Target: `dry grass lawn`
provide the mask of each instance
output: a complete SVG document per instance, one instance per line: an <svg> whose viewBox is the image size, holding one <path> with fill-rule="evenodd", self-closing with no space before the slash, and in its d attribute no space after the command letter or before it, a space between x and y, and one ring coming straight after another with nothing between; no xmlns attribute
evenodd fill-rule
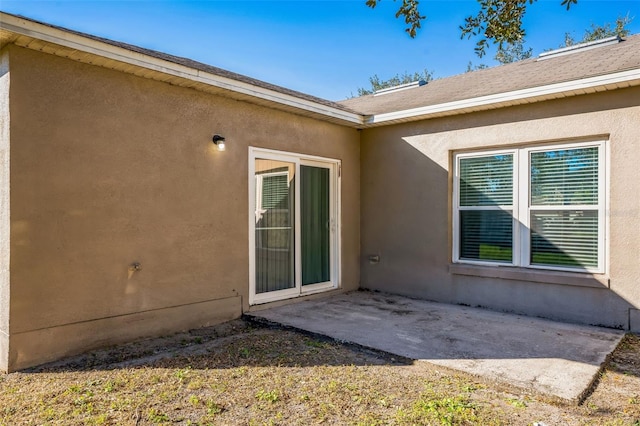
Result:
<svg viewBox="0 0 640 426"><path fill-rule="evenodd" d="M424 363L413 363L291 331L256 327L239 320L218 326L93 352L34 370L0 376L0 425L144 425L167 424L190 425L299 425L322 424L355 425L438 425L479 424L532 425L537 422L546 425L640 425L640 336L628 335L619 346L591 396L580 406L552 400L501 384L484 382L477 378Z"/></svg>

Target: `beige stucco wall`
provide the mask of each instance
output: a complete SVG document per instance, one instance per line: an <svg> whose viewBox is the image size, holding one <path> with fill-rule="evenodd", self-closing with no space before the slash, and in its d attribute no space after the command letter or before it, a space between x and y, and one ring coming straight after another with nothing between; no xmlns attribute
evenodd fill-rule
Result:
<svg viewBox="0 0 640 426"><path fill-rule="evenodd" d="M11 368L20 368L91 347L140 336L203 325L239 316L248 306L248 146L253 146L342 159L342 290L357 289L359 282L359 211L360 167L359 136L356 130L130 75L10 45L12 82L11 103ZM214 132L227 137L227 150L219 153L211 142ZM128 266L139 261L142 271L132 273ZM34 339L45 339L47 344L33 344Z"/></svg>
<svg viewBox="0 0 640 426"><path fill-rule="evenodd" d="M640 309L640 180L637 176L640 159L640 87L615 92L581 96L517 107L365 130L362 135L361 156L362 179L362 262L361 283L363 287L440 301L465 304L583 323L640 330L640 320L630 321L630 309ZM472 270L461 271L451 267L451 163L453 151L513 145L535 144L553 141L602 139L603 135L609 140L610 164L609 266L607 275L590 280L574 276L517 271L506 279L507 272L494 273L485 267L481 278ZM369 263L368 255L380 255L380 264Z"/></svg>
<svg viewBox="0 0 640 426"><path fill-rule="evenodd" d="M10 283L9 274L10 250L10 175L9 164L10 146L9 142L10 130L9 122L10 114L9 105L10 89L9 58L8 51L3 49L0 53L0 371L7 371L8 367L9 335Z"/></svg>

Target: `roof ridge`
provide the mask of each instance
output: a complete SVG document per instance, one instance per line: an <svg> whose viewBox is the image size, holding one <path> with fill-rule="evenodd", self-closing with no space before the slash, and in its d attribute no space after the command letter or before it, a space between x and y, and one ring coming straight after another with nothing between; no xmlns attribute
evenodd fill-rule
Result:
<svg viewBox="0 0 640 426"><path fill-rule="evenodd" d="M566 87L570 95L593 93L591 86L601 84L606 90L640 84L636 71L640 71L640 34L625 36L622 42L576 52L572 54L553 57L540 62L537 57L435 79L425 86L412 90L390 93L383 97L368 96L343 100L343 104L369 116L390 115L398 114L403 111L432 107L436 109L438 105L468 104L474 99L484 102L491 102L487 99L508 98L510 93L524 97L523 93L530 93L539 100L552 99L559 87ZM544 95L533 95L537 88L549 88L550 93ZM612 75L612 83L604 83L608 75ZM585 89L579 84L574 85L570 83L584 81Z"/></svg>

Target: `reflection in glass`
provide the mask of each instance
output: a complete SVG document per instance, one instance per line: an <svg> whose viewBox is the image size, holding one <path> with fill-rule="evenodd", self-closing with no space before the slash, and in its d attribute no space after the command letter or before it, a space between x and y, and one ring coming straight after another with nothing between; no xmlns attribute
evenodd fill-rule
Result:
<svg viewBox="0 0 640 426"><path fill-rule="evenodd" d="M572 267L598 267L598 211L556 210L549 211L531 211L531 265L552 265Z"/></svg>
<svg viewBox="0 0 640 426"><path fill-rule="evenodd" d="M460 212L460 258L469 260L488 261L511 262L513 257L512 249L513 241L513 219L511 211L497 210L469 210Z"/></svg>
<svg viewBox="0 0 640 426"><path fill-rule="evenodd" d="M256 293L260 293L291 288L295 287L294 201L295 192L294 187L295 164L287 162L261 159L256 159L255 168L256 189L255 232L255 265Z"/></svg>
<svg viewBox="0 0 640 426"><path fill-rule="evenodd" d="M301 239L302 271L302 285L306 285L330 281L330 232L329 179L329 169L321 167L304 166L300 168L301 180Z"/></svg>

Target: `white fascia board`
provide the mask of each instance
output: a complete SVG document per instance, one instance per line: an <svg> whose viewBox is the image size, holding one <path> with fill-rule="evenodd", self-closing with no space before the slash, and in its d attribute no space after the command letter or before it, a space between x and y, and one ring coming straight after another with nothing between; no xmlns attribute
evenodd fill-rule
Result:
<svg viewBox="0 0 640 426"><path fill-rule="evenodd" d="M494 108L520 103L525 100L592 88L608 89L604 86L637 80L640 85L640 70L638 69L549 85L473 98L381 114L367 116L342 110L291 95L253 85L248 83L202 71L99 41L0 12L0 28L14 33L132 65L197 82L297 109L344 121L355 127L365 127L388 124L399 121L410 121L428 118L435 114L449 113L453 115L471 110L478 110Z"/></svg>
<svg viewBox="0 0 640 426"><path fill-rule="evenodd" d="M365 117L365 125L381 125L385 123L396 121L405 121L425 119L432 115L449 112L452 116L458 111L471 109L475 110L495 108L521 102L525 100L565 93L569 93L580 90L601 88L607 90L604 86L635 82L640 85L640 68L626 71L582 79L548 85L472 98L405 110L373 115Z"/></svg>
<svg viewBox="0 0 640 426"><path fill-rule="evenodd" d="M198 82L272 102L338 119L357 125L362 125L363 121L362 115L353 113L273 90L257 86L230 78L216 75L119 47L37 23L0 12L0 28L17 34L52 43L65 47L148 69Z"/></svg>

